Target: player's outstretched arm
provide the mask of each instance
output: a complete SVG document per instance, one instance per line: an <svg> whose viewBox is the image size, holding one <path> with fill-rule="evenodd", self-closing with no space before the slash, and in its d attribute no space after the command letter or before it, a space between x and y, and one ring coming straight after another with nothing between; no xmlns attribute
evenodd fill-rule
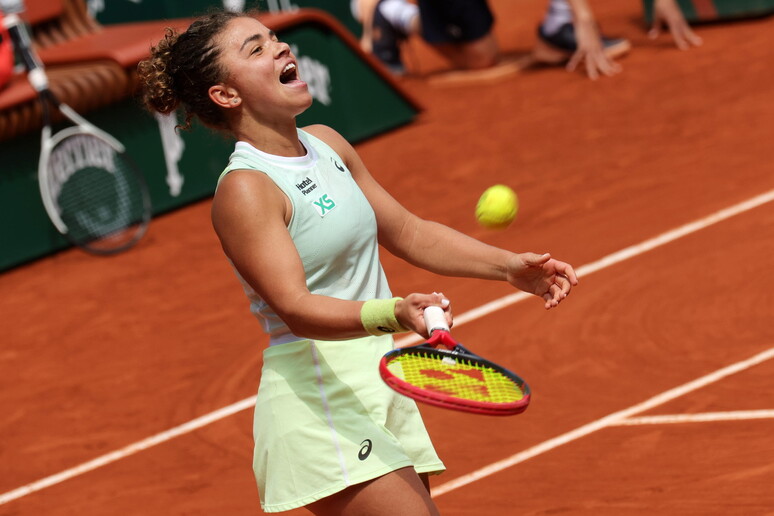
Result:
<svg viewBox="0 0 774 516"><path fill-rule="evenodd" d="M380 244L393 254L416 266L440 275L508 281L515 287L543 298L548 309L555 306L562 300L577 281L572 267L565 263L534 253L519 254L489 245L444 225L431 221L421 219L407 210L380 185L370 174L352 146L334 130L323 126L314 126L305 129L330 145L343 159L376 213Z"/></svg>

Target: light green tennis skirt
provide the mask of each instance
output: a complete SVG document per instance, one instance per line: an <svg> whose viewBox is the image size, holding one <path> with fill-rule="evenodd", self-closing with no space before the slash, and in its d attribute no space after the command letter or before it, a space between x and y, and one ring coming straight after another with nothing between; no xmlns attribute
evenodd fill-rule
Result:
<svg viewBox="0 0 774 516"><path fill-rule="evenodd" d="M259 490L261 505L265 512L280 512L303 506L359 483L373 479L400 468L413 466L418 473L439 473L446 470L433 447L414 401L396 393L385 385L377 371L380 357L394 346L390 335L343 341L315 341L305 340L270 346L264 353L264 362L254 418L255 445L253 466Z"/></svg>

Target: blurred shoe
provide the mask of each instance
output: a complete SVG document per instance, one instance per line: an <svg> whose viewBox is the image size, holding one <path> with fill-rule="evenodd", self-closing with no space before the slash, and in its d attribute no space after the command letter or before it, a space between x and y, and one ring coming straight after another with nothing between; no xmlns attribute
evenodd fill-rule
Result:
<svg viewBox="0 0 774 516"><path fill-rule="evenodd" d="M547 64L560 64L567 61L577 49L577 43L573 23L566 23L556 33L549 35L545 33L542 24L538 29L538 39L532 56L535 61ZM605 53L611 60L627 53L632 48L629 40L622 38L612 38L601 36L602 42Z"/></svg>
<svg viewBox="0 0 774 516"><path fill-rule="evenodd" d="M400 44L407 39L407 35L395 28L382 14L380 10L380 6L383 0L380 0L375 7L373 18L373 33L372 52L391 72L397 75L403 75L405 72L405 67L401 59Z"/></svg>

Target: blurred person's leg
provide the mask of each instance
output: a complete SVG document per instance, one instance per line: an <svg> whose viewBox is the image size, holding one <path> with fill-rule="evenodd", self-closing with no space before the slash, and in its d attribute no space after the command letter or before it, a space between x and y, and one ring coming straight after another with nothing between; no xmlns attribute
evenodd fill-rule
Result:
<svg viewBox="0 0 774 516"><path fill-rule="evenodd" d="M492 31L494 16L485 0L419 0L419 6L423 39L451 62L454 68L465 70L481 69L491 67L499 62L499 48Z"/></svg>
<svg viewBox="0 0 774 516"><path fill-rule="evenodd" d="M365 51L371 53L394 73L401 74L406 71L401 57L401 45L410 35L418 34L420 29L419 10L417 5L407 0L363 0L352 2L353 15L363 23L363 36L361 40L361 45Z"/></svg>

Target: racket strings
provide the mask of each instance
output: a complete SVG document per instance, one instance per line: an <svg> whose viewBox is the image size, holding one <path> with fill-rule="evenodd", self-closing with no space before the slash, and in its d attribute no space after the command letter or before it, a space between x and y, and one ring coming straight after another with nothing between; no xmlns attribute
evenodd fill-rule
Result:
<svg viewBox="0 0 774 516"><path fill-rule="evenodd" d="M147 222L147 199L144 186L134 169L123 154L116 151L109 143L91 134L79 134L63 139L52 150L48 164L52 195L56 203L61 218L67 227L71 239L94 250L109 250L129 245L140 237Z"/></svg>
<svg viewBox="0 0 774 516"><path fill-rule="evenodd" d="M453 358L447 355L442 355L422 352L400 355L387 365L391 372L407 383L417 388L447 396L483 403L502 404L519 402L524 398L525 394L521 387L509 377L500 371L482 363L464 358Z"/></svg>

